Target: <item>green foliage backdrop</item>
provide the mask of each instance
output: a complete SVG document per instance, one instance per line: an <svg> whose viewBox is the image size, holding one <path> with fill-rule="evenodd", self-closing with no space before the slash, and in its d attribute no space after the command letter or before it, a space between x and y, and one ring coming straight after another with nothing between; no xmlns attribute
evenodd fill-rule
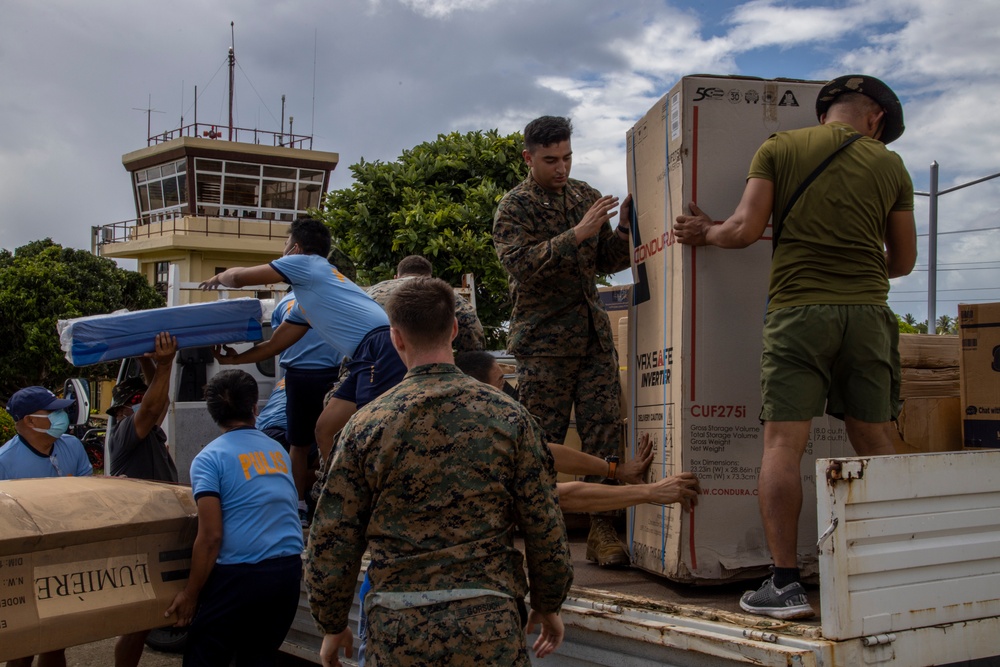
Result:
<svg viewBox="0 0 1000 667"><path fill-rule="evenodd" d="M56 324L58 320L112 312L119 309L140 310L164 305L164 300L139 273L122 269L109 259L97 257L88 251L65 248L47 239L30 243L11 252L0 249L0 357L0 397L6 398L19 388L31 385L42 385L54 390L60 389L65 379L75 376L98 378L112 376L114 369L108 364L78 369L69 364L60 348Z"/></svg>
<svg viewBox="0 0 1000 667"><path fill-rule="evenodd" d="M458 286L463 273L475 274L477 309L488 336L488 348L502 348L506 341L504 326L511 313L506 273L497 259L491 236L494 212L503 194L525 178L528 170L520 154L524 143L520 132L505 136L493 131L441 134L434 140L405 151L395 162L360 162L350 167L355 180L350 188L328 192L318 215L330 227L335 244L358 264L358 283L371 284L393 277L398 261L408 255L423 255L431 261L436 276Z"/></svg>

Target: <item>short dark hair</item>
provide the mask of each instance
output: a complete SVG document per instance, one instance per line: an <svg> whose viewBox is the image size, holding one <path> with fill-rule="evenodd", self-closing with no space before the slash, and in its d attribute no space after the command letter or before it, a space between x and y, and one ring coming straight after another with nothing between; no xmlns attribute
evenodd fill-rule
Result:
<svg viewBox="0 0 1000 667"><path fill-rule="evenodd" d="M205 399L208 412L217 425L224 427L254 421L253 411L258 401L259 393L257 382L250 374L241 370L236 369L222 371L211 378L205 387Z"/></svg>
<svg viewBox="0 0 1000 667"><path fill-rule="evenodd" d="M570 139L572 132L572 124L568 118L552 116L542 116L528 123L524 131L524 139L525 149L532 153L539 147L545 147L565 141Z"/></svg>
<svg viewBox="0 0 1000 667"><path fill-rule="evenodd" d="M299 245L303 253L328 257L331 247L331 238L329 230L322 221L309 217L297 219L290 224L289 234L295 244Z"/></svg>
<svg viewBox="0 0 1000 667"><path fill-rule="evenodd" d="M463 372L481 382L486 383L490 383L490 372L498 363L495 357L488 352L481 350L459 352L455 356L455 363Z"/></svg>
<svg viewBox="0 0 1000 667"><path fill-rule="evenodd" d="M409 342L418 347L427 348L439 345L445 345L450 349L455 318L456 304L454 291L449 284L440 279L428 277L418 277L405 281L393 290L386 302L385 309L391 326L401 332Z"/></svg>
<svg viewBox="0 0 1000 667"><path fill-rule="evenodd" d="M861 93L853 92L846 92L837 96L830 105L831 108L838 106L850 107L856 111L864 113L877 113L883 109L875 99Z"/></svg>
<svg viewBox="0 0 1000 667"><path fill-rule="evenodd" d="M424 257L419 255L411 255L402 259L397 266L396 273L397 276L407 276L411 275L424 276L431 276L433 272L431 262Z"/></svg>

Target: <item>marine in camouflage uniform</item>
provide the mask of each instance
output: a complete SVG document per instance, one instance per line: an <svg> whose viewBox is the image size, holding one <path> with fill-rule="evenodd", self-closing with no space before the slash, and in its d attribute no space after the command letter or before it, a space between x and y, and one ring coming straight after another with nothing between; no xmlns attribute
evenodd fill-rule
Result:
<svg viewBox="0 0 1000 667"><path fill-rule="evenodd" d="M532 168L527 178L504 196L494 217L493 238L499 258L509 275L513 307L508 350L518 360L518 387L520 399L542 426L547 442L563 443L565 439L573 406L584 453L602 457L619 454L623 425L620 415L619 365L608 316L601 303L595 280L597 275L617 272L629 266L630 243L626 229L613 230L607 222L617 201L604 197L587 183L569 178L571 128L565 119L544 117L531 122L525 130L525 159ZM628 557L606 519L593 521L587 556L603 565L627 564ZM580 241L576 228L591 211L604 214L598 232ZM557 131L538 134L532 127L543 120ZM561 160L554 168L553 159Z"/></svg>
<svg viewBox="0 0 1000 667"><path fill-rule="evenodd" d="M353 415L339 439L314 518L308 546L305 580L313 616L328 637L344 633L365 547L370 548L372 589L364 602L369 615L366 665L529 665L521 606L530 584L531 608L546 615L558 613L572 582L572 568L565 527L557 505L552 462L531 416L513 398L466 375L451 363L413 363L402 348L400 352L410 369L401 383ZM394 295L387 307L395 332L399 326L392 318L393 300L406 301L409 289L431 281L450 291L442 280L417 278ZM515 528L524 539L525 556L513 544ZM443 343L446 358L451 358L450 336Z"/></svg>
<svg viewBox="0 0 1000 667"><path fill-rule="evenodd" d="M485 349L485 339L484 330L474 307L464 298L456 293L456 318L458 322L458 334L453 342L453 348L458 352L481 350ZM380 282L370 287L366 291L371 298L384 307L387 299L394 289L412 276L402 276L397 278Z"/></svg>

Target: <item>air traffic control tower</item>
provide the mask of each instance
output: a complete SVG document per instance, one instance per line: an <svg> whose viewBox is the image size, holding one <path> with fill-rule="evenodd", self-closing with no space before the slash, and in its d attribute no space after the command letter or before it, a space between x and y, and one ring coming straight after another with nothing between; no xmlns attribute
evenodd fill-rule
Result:
<svg viewBox="0 0 1000 667"><path fill-rule="evenodd" d="M95 254L113 259L130 258L138 261L137 269L155 286L165 291L171 262L178 266L180 282L199 282L230 267L262 265L281 255L291 221L318 206L340 157L335 153L311 150L312 137L290 133L265 131L233 127L231 111L229 127L198 123L196 111L194 123L147 138L147 147L124 155L121 162L129 173L136 214L135 219L92 227L92 249ZM183 292L182 301L216 298L196 292Z"/></svg>

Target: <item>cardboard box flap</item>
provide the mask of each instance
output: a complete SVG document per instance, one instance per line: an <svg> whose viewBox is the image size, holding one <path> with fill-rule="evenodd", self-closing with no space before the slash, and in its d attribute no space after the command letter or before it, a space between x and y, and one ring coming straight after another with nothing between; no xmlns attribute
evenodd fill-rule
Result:
<svg viewBox="0 0 1000 667"><path fill-rule="evenodd" d="M0 482L0 553L20 552L28 544L52 548L105 539L113 539L143 534L153 529L167 530L173 525L178 529L198 513L189 487L122 478L63 477L57 478L14 480Z"/></svg>

